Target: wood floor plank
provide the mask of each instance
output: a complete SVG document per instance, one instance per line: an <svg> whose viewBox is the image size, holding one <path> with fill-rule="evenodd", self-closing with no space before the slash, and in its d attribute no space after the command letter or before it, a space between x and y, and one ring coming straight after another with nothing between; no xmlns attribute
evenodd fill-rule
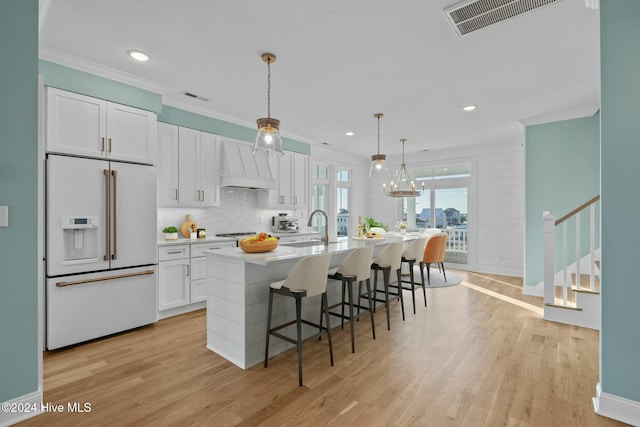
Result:
<svg viewBox="0 0 640 427"><path fill-rule="evenodd" d="M349 326L333 329L335 367L329 365L326 339L305 343L303 350L304 387L297 387L297 357L294 349L271 358L267 370L260 365L243 371L206 348L206 315L204 310L162 320L154 325L44 355L44 402L66 405L70 402L91 403L91 413L47 413L20 423L24 426L100 426L104 425L183 426L191 425L238 426L336 425L399 426L620 426L624 424L594 414L591 401L598 378L598 331L547 322L532 311L515 304L509 298L542 307L542 299L522 295L522 278L456 271L464 280L474 285L427 289L429 307L419 306L415 315L409 309L403 322L397 300L391 304L391 330L387 332L384 308L375 313L376 340L372 340L369 320L366 316L356 324L356 353L351 353ZM510 297L499 300L491 292Z"/></svg>

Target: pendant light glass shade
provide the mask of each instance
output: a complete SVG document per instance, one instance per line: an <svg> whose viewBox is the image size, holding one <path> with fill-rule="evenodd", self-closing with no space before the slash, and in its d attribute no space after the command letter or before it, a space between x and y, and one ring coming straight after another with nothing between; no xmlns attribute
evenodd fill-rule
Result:
<svg viewBox="0 0 640 427"><path fill-rule="evenodd" d="M253 149L254 154L259 151L272 152L284 154L281 137L279 131L279 120L272 118L262 118L257 119L258 133Z"/></svg>
<svg viewBox="0 0 640 427"><path fill-rule="evenodd" d="M391 181L389 189L386 188L386 184L383 184L383 190L384 194L393 197L401 198L404 197L419 197L424 189L424 183L422 183L422 189L417 191L413 177L409 172L406 166L404 158L404 146L406 139L401 139L402 145L402 163L395 177L395 181Z"/></svg>
<svg viewBox="0 0 640 427"><path fill-rule="evenodd" d="M270 64L276 61L276 55L269 53L262 54L262 60L267 63L268 74L267 75L267 117L257 119L258 133L252 151L254 155L260 151L264 152L268 155L270 153L284 154L281 137L279 131L280 120L270 117L270 92L271 86L270 75Z"/></svg>
<svg viewBox="0 0 640 427"><path fill-rule="evenodd" d="M380 153L380 119L384 115L381 113L377 113L373 116L377 118L378 124L378 137L377 139L378 149L378 153L371 156L372 161L370 166L369 177L376 175L381 175L387 171L386 159L386 155Z"/></svg>

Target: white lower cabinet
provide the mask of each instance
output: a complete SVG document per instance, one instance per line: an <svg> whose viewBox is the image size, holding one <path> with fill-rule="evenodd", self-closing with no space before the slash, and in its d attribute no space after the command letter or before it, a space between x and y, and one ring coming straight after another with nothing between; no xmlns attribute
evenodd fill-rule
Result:
<svg viewBox="0 0 640 427"><path fill-rule="evenodd" d="M236 242L230 241L217 242L194 243L179 245L162 246L158 248L158 318L164 318L202 308L207 295L206 259L205 250L215 250L225 247L234 247Z"/></svg>
<svg viewBox="0 0 640 427"><path fill-rule="evenodd" d="M190 245L176 245L159 247L158 254L158 311L162 311L190 304Z"/></svg>

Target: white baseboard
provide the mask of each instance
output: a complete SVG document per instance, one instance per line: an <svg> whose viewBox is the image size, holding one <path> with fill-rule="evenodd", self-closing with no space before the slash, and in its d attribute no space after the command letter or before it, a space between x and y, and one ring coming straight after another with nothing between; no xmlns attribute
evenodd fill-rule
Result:
<svg viewBox="0 0 640 427"><path fill-rule="evenodd" d="M524 285L523 287L522 294L525 295L531 296L544 297L544 284L545 283L541 282L536 285Z"/></svg>
<svg viewBox="0 0 640 427"><path fill-rule="evenodd" d="M6 427L40 414L42 410L42 390L37 391L3 403L0 412L0 427Z"/></svg>
<svg viewBox="0 0 640 427"><path fill-rule="evenodd" d="M640 402L635 401L624 398L603 392L602 391L600 383L598 383L596 387L596 397L593 398L594 411L599 415L617 420L635 426L640 426Z"/></svg>

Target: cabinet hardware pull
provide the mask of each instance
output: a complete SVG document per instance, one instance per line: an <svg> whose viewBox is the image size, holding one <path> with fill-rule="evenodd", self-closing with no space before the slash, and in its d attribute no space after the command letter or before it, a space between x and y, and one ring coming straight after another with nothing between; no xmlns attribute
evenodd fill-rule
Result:
<svg viewBox="0 0 640 427"><path fill-rule="evenodd" d="M117 171L113 170L112 169L111 174L113 178L113 249L112 258L113 260L117 259L117 208L116 204L117 198Z"/></svg>
<svg viewBox="0 0 640 427"><path fill-rule="evenodd" d="M110 138L108 139L109 145L109 153L113 152L112 151L112 139Z"/></svg>
<svg viewBox="0 0 640 427"><path fill-rule="evenodd" d="M190 275L190 265L187 264L185 265L186 269L186 276L189 277Z"/></svg>
<svg viewBox="0 0 640 427"><path fill-rule="evenodd" d="M178 190L176 187L175 192L175 200L178 200Z"/></svg>
<svg viewBox="0 0 640 427"><path fill-rule="evenodd" d="M92 279L83 280L77 281L72 281L60 282L56 283L56 287L63 287L84 284L105 281L120 279L125 278L134 277L144 275L149 275L154 274L154 270L146 270L141 272L112 276L104 277L100 277Z"/></svg>
<svg viewBox="0 0 640 427"><path fill-rule="evenodd" d="M171 251L167 252L167 254L180 254L184 252L181 251Z"/></svg>
<svg viewBox="0 0 640 427"><path fill-rule="evenodd" d="M100 151L103 152L105 148L105 139L103 136L101 139L101 147Z"/></svg>
<svg viewBox="0 0 640 427"><path fill-rule="evenodd" d="M202 201L205 201L205 192L206 191L202 190Z"/></svg>
<svg viewBox="0 0 640 427"><path fill-rule="evenodd" d="M103 258L106 262L110 257L110 228L108 219L110 210L110 179L109 170L105 169L103 173L105 180L105 216L106 222L105 227L105 254Z"/></svg>

